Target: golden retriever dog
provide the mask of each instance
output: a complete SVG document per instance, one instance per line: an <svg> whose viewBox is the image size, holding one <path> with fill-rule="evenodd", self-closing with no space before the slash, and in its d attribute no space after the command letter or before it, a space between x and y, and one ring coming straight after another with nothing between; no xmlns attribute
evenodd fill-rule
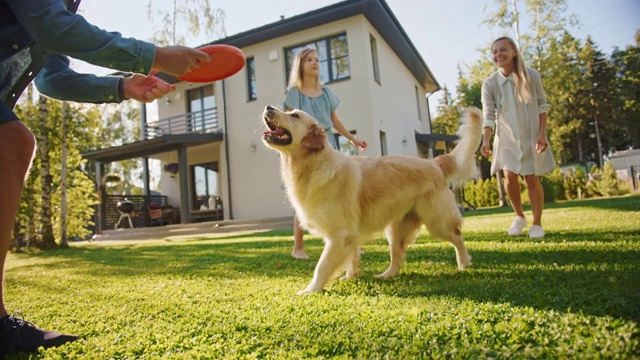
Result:
<svg viewBox="0 0 640 360"><path fill-rule="evenodd" d="M267 105L263 113L264 122L269 130L263 133L263 143L281 154L281 176L286 188L287 195L303 227L324 239L325 247L315 269L314 277L308 286L298 293L321 292L327 283L341 270L346 270L345 279L358 277L359 268L359 245L371 239L374 234L383 230L390 244L390 267L377 277L386 278L396 276L404 263L408 246L414 243L423 223L432 236L449 241L454 246L459 271L471 266L471 260L461 234L462 217L449 184L459 184L473 177L476 171L475 154L480 142L482 117L478 108L467 109L462 117L462 124L458 132L461 140L451 153L428 159L406 156L386 156L374 158L346 155L332 148L323 130L313 117L300 110L285 112Z"/></svg>

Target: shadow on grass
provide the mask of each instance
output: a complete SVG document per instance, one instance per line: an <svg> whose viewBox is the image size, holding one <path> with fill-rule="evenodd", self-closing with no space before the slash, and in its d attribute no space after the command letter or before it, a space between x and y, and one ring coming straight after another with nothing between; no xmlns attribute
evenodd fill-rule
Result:
<svg viewBox="0 0 640 360"><path fill-rule="evenodd" d="M366 247L360 279L346 282L331 282L327 287L329 294L378 296L382 294L409 298L443 296L482 302L509 303L514 305L561 312L571 311L598 316L613 316L640 322L640 251L605 248L554 248L523 250L508 246L505 250L470 250L475 266L466 272L455 271L455 254L450 246L426 247L410 249L405 266L396 278L381 281L372 276L387 269L389 260L386 243L380 240ZM54 260L49 264L27 265L67 271L94 277L156 277L220 279L238 279L250 276L287 277L299 277L301 289L311 280L315 266L324 244L315 237L305 241L313 261L294 260L289 255L291 240L257 240L252 242L192 243L170 246L142 246L82 247L38 253L34 256Z"/></svg>
<svg viewBox="0 0 640 360"><path fill-rule="evenodd" d="M455 270L455 256L451 248L434 251L416 251L408 253L406 265L396 278L384 280L374 279L371 273L365 273L357 281L361 291L370 296L384 294L410 298L419 297L450 297L471 300L482 303L488 302L503 303L545 310L551 309L562 313L568 311L593 315L619 317L640 322L640 269L639 265L640 251L588 250L511 251L507 252L491 251L472 251L474 264L471 269L461 272ZM367 255L374 258L364 261L374 261L382 265L374 271L382 272L387 266L387 253L376 253ZM330 290L342 295L353 294L353 286L335 284Z"/></svg>
<svg viewBox="0 0 640 360"><path fill-rule="evenodd" d="M524 235L519 237L510 237L505 234L497 234L494 232L478 231L472 232L466 232L465 241L484 242L521 243L572 243L590 241L601 243L614 242L626 239L633 241L638 238L638 232L633 230L614 230L602 231L595 233L591 230L580 231L572 229L570 230L555 230L546 234L544 238L538 240L530 239ZM418 242L422 241L419 238Z"/></svg>
<svg viewBox="0 0 640 360"><path fill-rule="evenodd" d="M626 196L607 198L599 198L579 200L571 200L545 203L545 209L580 208L591 208L606 209L620 211L640 211L640 193ZM469 211L465 211L463 214L464 217L469 217L490 215L497 214L510 214L514 212L510 206L506 206L504 207L497 207L485 208ZM530 207L525 205L524 210L526 211L530 211Z"/></svg>

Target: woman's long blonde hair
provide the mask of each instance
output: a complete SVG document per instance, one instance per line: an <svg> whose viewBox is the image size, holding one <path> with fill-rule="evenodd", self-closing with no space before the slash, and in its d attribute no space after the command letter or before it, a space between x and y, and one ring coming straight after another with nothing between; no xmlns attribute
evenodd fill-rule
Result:
<svg viewBox="0 0 640 360"><path fill-rule="evenodd" d="M316 49L312 47L306 47L298 52L294 59L290 73L287 89L290 89L294 87L301 89L302 85L303 71L303 64L309 54L313 53L317 53ZM319 79L319 76L316 76L315 81L318 88L322 88L322 85Z"/></svg>
<svg viewBox="0 0 640 360"><path fill-rule="evenodd" d="M516 56L514 60L514 77L516 88L516 93L518 100L524 103L532 103L531 93L529 87L530 80L528 72L522 56L517 45L514 40L509 37L500 37L493 42L492 47L497 42L503 40L507 40L515 51L516 52Z"/></svg>

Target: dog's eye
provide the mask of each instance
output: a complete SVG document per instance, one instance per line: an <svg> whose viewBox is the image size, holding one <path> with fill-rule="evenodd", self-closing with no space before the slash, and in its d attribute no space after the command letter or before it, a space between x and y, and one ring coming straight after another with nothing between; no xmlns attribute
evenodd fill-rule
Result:
<svg viewBox="0 0 640 360"><path fill-rule="evenodd" d="M290 115L295 118L299 118L299 115L295 113Z"/></svg>

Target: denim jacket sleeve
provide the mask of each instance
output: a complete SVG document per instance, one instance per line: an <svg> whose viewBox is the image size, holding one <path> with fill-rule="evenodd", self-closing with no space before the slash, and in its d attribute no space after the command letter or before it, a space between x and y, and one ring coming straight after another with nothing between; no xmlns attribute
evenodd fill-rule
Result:
<svg viewBox="0 0 640 360"><path fill-rule="evenodd" d="M125 100L121 88L122 77L110 76L98 76L91 74L83 74L77 73L69 67L69 60L67 57L54 53L47 62L35 79L35 85L40 92L48 96L59 100L92 103L118 103Z"/></svg>
<svg viewBox="0 0 640 360"><path fill-rule="evenodd" d="M87 74L79 74L69 68L69 61L64 55L79 59L95 65L122 71L146 74L150 72L155 56L155 46L150 43L130 38L124 38L120 33L104 31L89 23L81 16L68 12L62 0L7 0L12 11L22 27L37 44L46 50L50 51L52 55L36 78L36 85L43 94L57 99L97 103L106 102L119 102L123 100L119 86L122 80L116 77L107 76L103 77Z"/></svg>
<svg viewBox="0 0 640 360"><path fill-rule="evenodd" d="M11 9L22 26L32 38L44 48L50 51L82 60L95 65L122 71L146 74L150 72L155 56L155 46L150 43L130 38L125 38L119 33L105 31L87 22L82 16L68 12L62 0L7 0Z"/></svg>

